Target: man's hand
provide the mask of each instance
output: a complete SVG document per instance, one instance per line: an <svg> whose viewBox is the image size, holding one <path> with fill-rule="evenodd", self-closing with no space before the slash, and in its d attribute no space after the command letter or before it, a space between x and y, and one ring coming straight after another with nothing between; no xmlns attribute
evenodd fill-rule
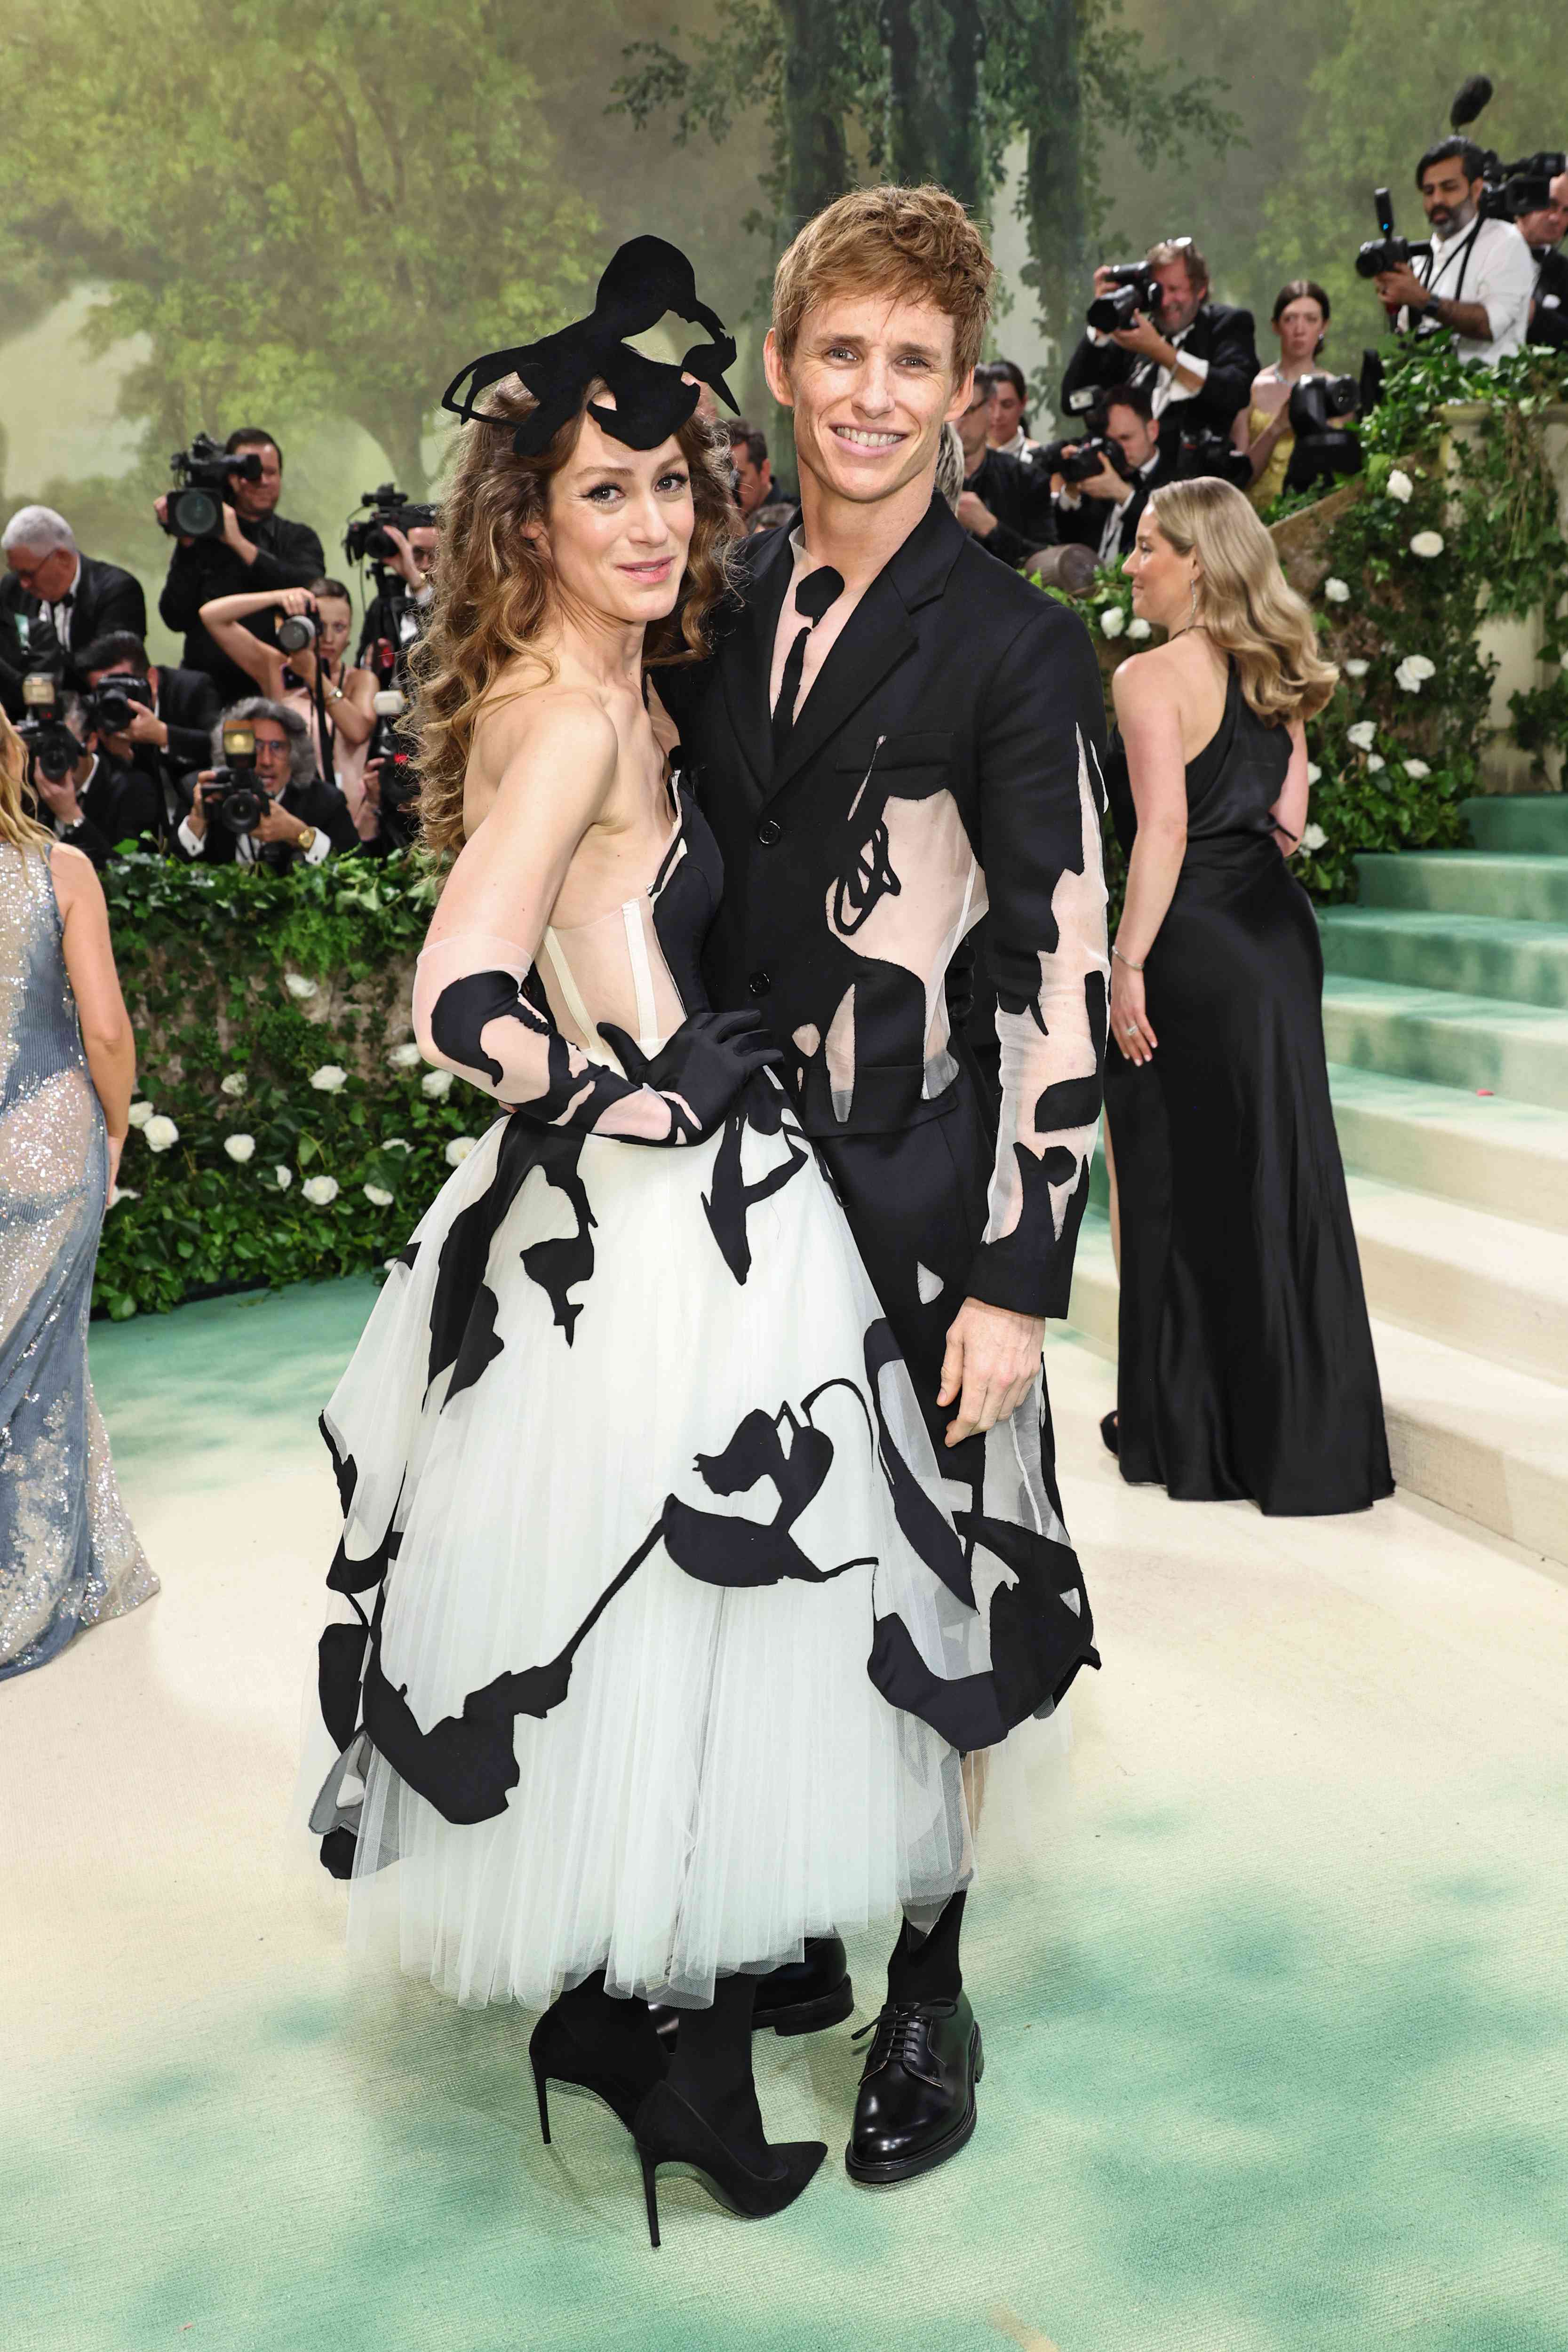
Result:
<svg viewBox="0 0 1568 2352"><path fill-rule="evenodd" d="M1391 311L1405 306L1418 312L1426 308L1429 299L1427 290L1407 263L1394 269L1378 274L1373 282L1379 298Z"/></svg>
<svg viewBox="0 0 1568 2352"><path fill-rule="evenodd" d="M57 782L48 778L35 761L34 768L34 786L38 795L58 819L68 827L73 827L81 821L82 815L74 776L70 774Z"/></svg>
<svg viewBox="0 0 1568 2352"><path fill-rule="evenodd" d="M388 523L383 526L395 551L391 568L414 590L418 591L427 584L426 576L420 570L410 543L405 535L395 525Z"/></svg>
<svg viewBox="0 0 1568 2352"><path fill-rule="evenodd" d="M223 542L248 567L254 564L257 551L256 547L242 531L236 509L226 500L222 506L223 523L222 531Z"/></svg>
<svg viewBox="0 0 1568 2352"><path fill-rule="evenodd" d="M996 528L996 519L976 493L966 489L961 493L956 510L956 518L965 530L981 539L988 538Z"/></svg>
<svg viewBox="0 0 1568 2352"><path fill-rule="evenodd" d="M959 1402L958 1414L947 1426L945 1441L949 1448L1005 1419L1026 1400L1040 1370L1045 1328L1044 1318L1001 1308L972 1297L965 1299L947 1334L938 1406Z"/></svg>
<svg viewBox="0 0 1568 2352"><path fill-rule="evenodd" d="M1118 290L1111 266L1102 265L1096 268L1094 275L1094 294L1097 299L1103 298Z"/></svg>
<svg viewBox="0 0 1568 2352"><path fill-rule="evenodd" d="M296 845L308 829L303 821L289 813L274 800L266 810L255 829L255 839L266 845L280 843Z"/></svg>
<svg viewBox="0 0 1568 2352"><path fill-rule="evenodd" d="M133 744L153 744L161 750L168 747L167 725L144 705L134 703L130 722L123 735ZM111 741L125 740L117 736Z"/></svg>
<svg viewBox="0 0 1568 2352"><path fill-rule="evenodd" d="M381 779L382 761L379 757L368 761L363 772L363 803L379 814L381 807Z"/></svg>
<svg viewBox="0 0 1568 2352"><path fill-rule="evenodd" d="M1141 313L1135 313L1133 325L1111 333L1110 340L1125 351L1152 359L1166 368L1174 367L1178 356L1173 348L1147 317Z"/></svg>
<svg viewBox="0 0 1568 2352"><path fill-rule="evenodd" d="M1082 493L1100 500L1124 505L1131 494L1131 485L1103 457L1098 473L1086 478L1076 486Z"/></svg>
<svg viewBox="0 0 1568 2352"><path fill-rule="evenodd" d="M153 502L153 510L160 527L166 530L168 526L168 493L161 494ZM179 536L178 544L183 547L188 547L195 543L189 536Z"/></svg>
<svg viewBox="0 0 1568 2352"><path fill-rule="evenodd" d="M205 838L207 828L208 819L203 798L204 788L211 784L216 779L216 771L199 772L195 780L191 808L186 814L185 821L197 839Z"/></svg>

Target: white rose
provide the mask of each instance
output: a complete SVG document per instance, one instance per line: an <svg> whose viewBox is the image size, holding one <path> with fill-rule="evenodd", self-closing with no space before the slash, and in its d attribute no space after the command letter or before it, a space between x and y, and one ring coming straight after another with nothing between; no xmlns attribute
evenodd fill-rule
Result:
<svg viewBox="0 0 1568 2352"><path fill-rule="evenodd" d="M339 1066L326 1065L319 1067L310 1074L309 1082L312 1089L325 1093L336 1092L346 1083L347 1072Z"/></svg>
<svg viewBox="0 0 1568 2352"><path fill-rule="evenodd" d="M447 1164L455 1168L462 1163L476 1147L478 1139L467 1136L457 1136L446 1145L445 1157Z"/></svg>
<svg viewBox="0 0 1568 2352"><path fill-rule="evenodd" d="M1440 556L1444 551L1445 542L1441 534L1431 530L1415 533L1409 541L1410 551L1420 559L1430 560Z"/></svg>
<svg viewBox="0 0 1568 2352"><path fill-rule="evenodd" d="M436 1068L426 1073L421 1082L421 1088L424 1095L433 1100L443 1099L450 1091L453 1082L453 1074Z"/></svg>
<svg viewBox="0 0 1568 2352"><path fill-rule="evenodd" d="M420 1047L415 1042L406 1042L391 1048L387 1059L395 1066L407 1069L416 1066L423 1058Z"/></svg>
<svg viewBox="0 0 1568 2352"><path fill-rule="evenodd" d="M1341 665L1346 677L1358 680L1366 676L1370 666L1366 659L1349 658Z"/></svg>
<svg viewBox="0 0 1568 2352"><path fill-rule="evenodd" d="M1365 751L1370 751L1375 740L1376 732L1375 721L1371 720L1362 720L1352 725L1347 731L1349 741L1357 749Z"/></svg>
<svg viewBox="0 0 1568 2352"><path fill-rule="evenodd" d="M171 1148L179 1139L179 1131L174 1120L163 1115L150 1116L142 1124L145 1141L153 1152L160 1153Z"/></svg>
<svg viewBox="0 0 1568 2352"><path fill-rule="evenodd" d="M1308 782L1310 786L1314 785L1321 779L1321 768L1318 763L1308 761L1306 772Z"/></svg>
<svg viewBox="0 0 1568 2352"><path fill-rule="evenodd" d="M291 1186L293 1180L293 1170L286 1164L279 1164L274 1167L274 1174L278 1188L281 1191L286 1191Z"/></svg>
<svg viewBox="0 0 1568 2352"><path fill-rule="evenodd" d="M413 1148L408 1140L400 1137L395 1137L384 1139L380 1147L383 1151L395 1151L404 1154L410 1153Z"/></svg>
<svg viewBox="0 0 1568 2352"><path fill-rule="evenodd" d="M1104 636L1113 639L1122 634L1127 625L1126 615L1119 606L1110 606L1102 611L1100 617L1100 626Z"/></svg>
<svg viewBox="0 0 1568 2352"><path fill-rule="evenodd" d="M238 1071L226 1075L220 1082L219 1091L226 1097L237 1098L246 1094L247 1081L246 1072Z"/></svg>
<svg viewBox="0 0 1568 2352"><path fill-rule="evenodd" d="M110 1209L123 1200L134 1200L141 1197L140 1192L132 1189L116 1185L110 1192L106 1206Z"/></svg>
<svg viewBox="0 0 1568 2352"><path fill-rule="evenodd" d="M1400 662L1395 670L1395 681L1402 690L1411 693L1419 693L1424 683L1435 674L1434 665L1424 656L1409 656Z"/></svg>
<svg viewBox="0 0 1568 2352"><path fill-rule="evenodd" d="M1142 641L1150 637L1152 634L1152 625L1149 621L1142 616L1135 616L1130 621L1126 632L1130 639Z"/></svg>
<svg viewBox="0 0 1568 2352"><path fill-rule="evenodd" d="M1386 487L1389 495L1402 504L1408 502L1413 494L1415 486L1411 478L1400 468L1394 468L1389 475Z"/></svg>
<svg viewBox="0 0 1568 2352"><path fill-rule="evenodd" d="M255 1139L247 1133L236 1133L225 1139L224 1150L231 1160L243 1165L252 1159L256 1149Z"/></svg>
<svg viewBox="0 0 1568 2352"><path fill-rule="evenodd" d="M284 974L285 985L289 994L296 999L303 1001L314 998L318 992L318 983L313 980L291 971Z"/></svg>
<svg viewBox="0 0 1568 2352"><path fill-rule="evenodd" d="M1428 764L1418 759L1410 759L1404 761L1403 766L1406 775L1417 780L1428 777L1432 772Z"/></svg>
<svg viewBox="0 0 1568 2352"><path fill-rule="evenodd" d="M325 1175L318 1175L303 1181L302 1191L304 1197L316 1206L327 1206L338 1196L339 1185L334 1178Z"/></svg>
<svg viewBox="0 0 1568 2352"><path fill-rule="evenodd" d="M1366 764L1369 772L1376 773L1382 772L1385 767L1386 763L1384 758L1378 754L1373 753L1368 756Z"/></svg>
<svg viewBox="0 0 1568 2352"><path fill-rule="evenodd" d="M128 1116L129 1126L133 1129L144 1129L154 1115L154 1107L151 1101L136 1100L130 1105Z"/></svg>
<svg viewBox="0 0 1568 2352"><path fill-rule="evenodd" d="M1307 825L1302 835L1302 845L1310 852L1317 852L1326 845L1328 836L1322 828L1314 823Z"/></svg>
<svg viewBox="0 0 1568 2352"><path fill-rule="evenodd" d="M392 1204L395 1197L391 1192L374 1184L367 1183L363 1188L363 1195L371 1204L379 1208L384 1208Z"/></svg>
<svg viewBox="0 0 1568 2352"><path fill-rule="evenodd" d="M1331 575L1323 582L1323 594L1328 601L1334 604L1344 604L1350 602L1352 593L1349 584L1338 576Z"/></svg>

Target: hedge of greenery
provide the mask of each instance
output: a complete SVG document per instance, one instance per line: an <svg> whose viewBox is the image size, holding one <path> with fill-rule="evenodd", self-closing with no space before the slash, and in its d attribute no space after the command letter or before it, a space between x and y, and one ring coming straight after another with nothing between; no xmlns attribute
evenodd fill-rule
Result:
<svg viewBox="0 0 1568 2352"><path fill-rule="evenodd" d="M204 868L134 856L104 873L117 964L138 1038L139 1080L117 1196L103 1222L93 1305L118 1319L219 1288L339 1275L377 1266L398 1251L448 1171L494 1114L488 1099L422 1065L410 1035L411 965L429 920L436 886L415 858L332 861L281 877L236 866Z"/></svg>
<svg viewBox="0 0 1568 2352"><path fill-rule="evenodd" d="M1309 832L1296 867L1308 888L1325 900L1353 895L1357 852L1459 845L1463 831L1458 803L1479 789L1491 676L1477 650L1483 620L1545 612L1547 685L1511 699L1513 741L1538 755L1568 730L1568 551L1558 526L1558 495L1544 453L1538 412L1568 398L1568 356L1531 349L1490 371L1463 366L1447 352L1413 352L1390 371L1384 400L1364 423L1365 470L1332 500L1282 499L1265 520L1280 520L1321 502L1329 514L1313 600L1326 654L1342 667L1342 686L1308 733L1313 785ZM1127 581L1106 571L1087 594L1090 621L1121 654L1133 652L1147 627L1132 619ZM1454 403L1481 404L1483 413L1474 431L1448 434L1442 411Z"/></svg>

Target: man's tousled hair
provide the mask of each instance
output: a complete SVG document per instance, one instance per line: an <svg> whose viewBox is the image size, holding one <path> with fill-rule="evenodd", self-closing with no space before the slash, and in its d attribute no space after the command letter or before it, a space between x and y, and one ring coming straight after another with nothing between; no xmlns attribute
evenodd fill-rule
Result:
<svg viewBox="0 0 1568 2352"><path fill-rule="evenodd" d="M989 314L994 268L981 235L958 200L934 185L904 187L884 184L848 192L806 223L780 258L773 282L773 328L778 352L787 367L807 312L833 292L868 293L932 304L952 320L955 381L963 382L979 360Z"/></svg>

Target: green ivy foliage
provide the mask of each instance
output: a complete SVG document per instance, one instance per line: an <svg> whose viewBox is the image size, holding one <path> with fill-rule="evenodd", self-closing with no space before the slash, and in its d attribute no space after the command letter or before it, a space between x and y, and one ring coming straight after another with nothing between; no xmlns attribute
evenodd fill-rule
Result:
<svg viewBox="0 0 1568 2352"><path fill-rule="evenodd" d="M489 1124L494 1106L457 1079L444 1097L426 1094L426 1066L409 1060L409 972L434 905L435 879L412 856L375 864L339 859L282 876L237 866L205 869L138 855L110 866L103 875L116 958L138 1042L137 1099L178 1131L173 1142L138 1109L100 1241L93 1306L119 1320L216 1289L331 1276L378 1266L397 1252L448 1172L447 1147ZM305 1187L326 1178L338 1187L329 1202L312 1202Z"/></svg>

